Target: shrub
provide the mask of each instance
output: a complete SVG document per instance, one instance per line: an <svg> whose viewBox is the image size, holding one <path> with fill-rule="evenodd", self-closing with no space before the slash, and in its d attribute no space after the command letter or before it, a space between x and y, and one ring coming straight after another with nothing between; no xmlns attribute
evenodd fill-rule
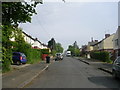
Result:
<svg viewBox="0 0 120 90"><path fill-rule="evenodd" d="M101 60L105 62L106 62L110 61L109 52L103 51L94 51L90 53L90 57L93 59L96 59Z"/></svg>
<svg viewBox="0 0 120 90"><path fill-rule="evenodd" d="M2 66L2 71L3 73L11 70L11 67L10 66L12 62L12 56L11 51L6 49L3 47L2 48L2 63L3 61Z"/></svg>
<svg viewBox="0 0 120 90"><path fill-rule="evenodd" d="M41 53L44 54L49 54L49 49L41 49Z"/></svg>
<svg viewBox="0 0 120 90"><path fill-rule="evenodd" d="M41 61L41 51L38 49L29 49L27 53L26 52L26 56L29 64L30 63L31 64L36 63L40 61Z"/></svg>
<svg viewBox="0 0 120 90"><path fill-rule="evenodd" d="M54 57L56 53L56 51L54 50L52 50L51 53Z"/></svg>

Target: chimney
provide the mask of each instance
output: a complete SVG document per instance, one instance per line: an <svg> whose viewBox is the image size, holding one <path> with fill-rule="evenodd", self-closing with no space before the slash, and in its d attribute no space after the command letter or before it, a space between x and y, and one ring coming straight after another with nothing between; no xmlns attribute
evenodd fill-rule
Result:
<svg viewBox="0 0 120 90"><path fill-rule="evenodd" d="M35 38L36 41L39 39Z"/></svg>
<svg viewBox="0 0 120 90"><path fill-rule="evenodd" d="M105 34L105 38L108 38L110 35L111 34Z"/></svg>
<svg viewBox="0 0 120 90"><path fill-rule="evenodd" d="M95 42L98 42L98 40L95 40Z"/></svg>

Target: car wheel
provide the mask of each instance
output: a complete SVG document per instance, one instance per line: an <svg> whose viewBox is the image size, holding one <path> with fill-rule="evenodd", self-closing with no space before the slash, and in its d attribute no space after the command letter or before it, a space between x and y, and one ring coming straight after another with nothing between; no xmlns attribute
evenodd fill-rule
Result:
<svg viewBox="0 0 120 90"><path fill-rule="evenodd" d="M113 75L112 73L113 78L117 79L117 75L115 71L113 71Z"/></svg>
<svg viewBox="0 0 120 90"><path fill-rule="evenodd" d="M16 62L17 65L21 65L22 63L19 61Z"/></svg>

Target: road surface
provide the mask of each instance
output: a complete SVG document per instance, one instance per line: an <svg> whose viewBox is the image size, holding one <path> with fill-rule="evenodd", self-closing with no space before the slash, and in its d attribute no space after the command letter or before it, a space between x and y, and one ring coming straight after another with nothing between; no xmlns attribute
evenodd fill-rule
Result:
<svg viewBox="0 0 120 90"><path fill-rule="evenodd" d="M39 76L28 85L24 88L120 88L120 80L115 80L110 74L100 70L92 66L86 64L78 60L74 59L70 57L63 57L65 58L61 61L56 61L49 66L48 70L45 71Z"/></svg>

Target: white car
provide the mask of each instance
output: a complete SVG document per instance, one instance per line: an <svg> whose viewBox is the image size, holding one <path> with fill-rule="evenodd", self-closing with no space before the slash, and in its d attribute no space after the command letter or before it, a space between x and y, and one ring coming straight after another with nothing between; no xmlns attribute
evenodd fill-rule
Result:
<svg viewBox="0 0 120 90"><path fill-rule="evenodd" d="M61 53L57 53L56 56L55 61L59 60L63 60L63 55Z"/></svg>

